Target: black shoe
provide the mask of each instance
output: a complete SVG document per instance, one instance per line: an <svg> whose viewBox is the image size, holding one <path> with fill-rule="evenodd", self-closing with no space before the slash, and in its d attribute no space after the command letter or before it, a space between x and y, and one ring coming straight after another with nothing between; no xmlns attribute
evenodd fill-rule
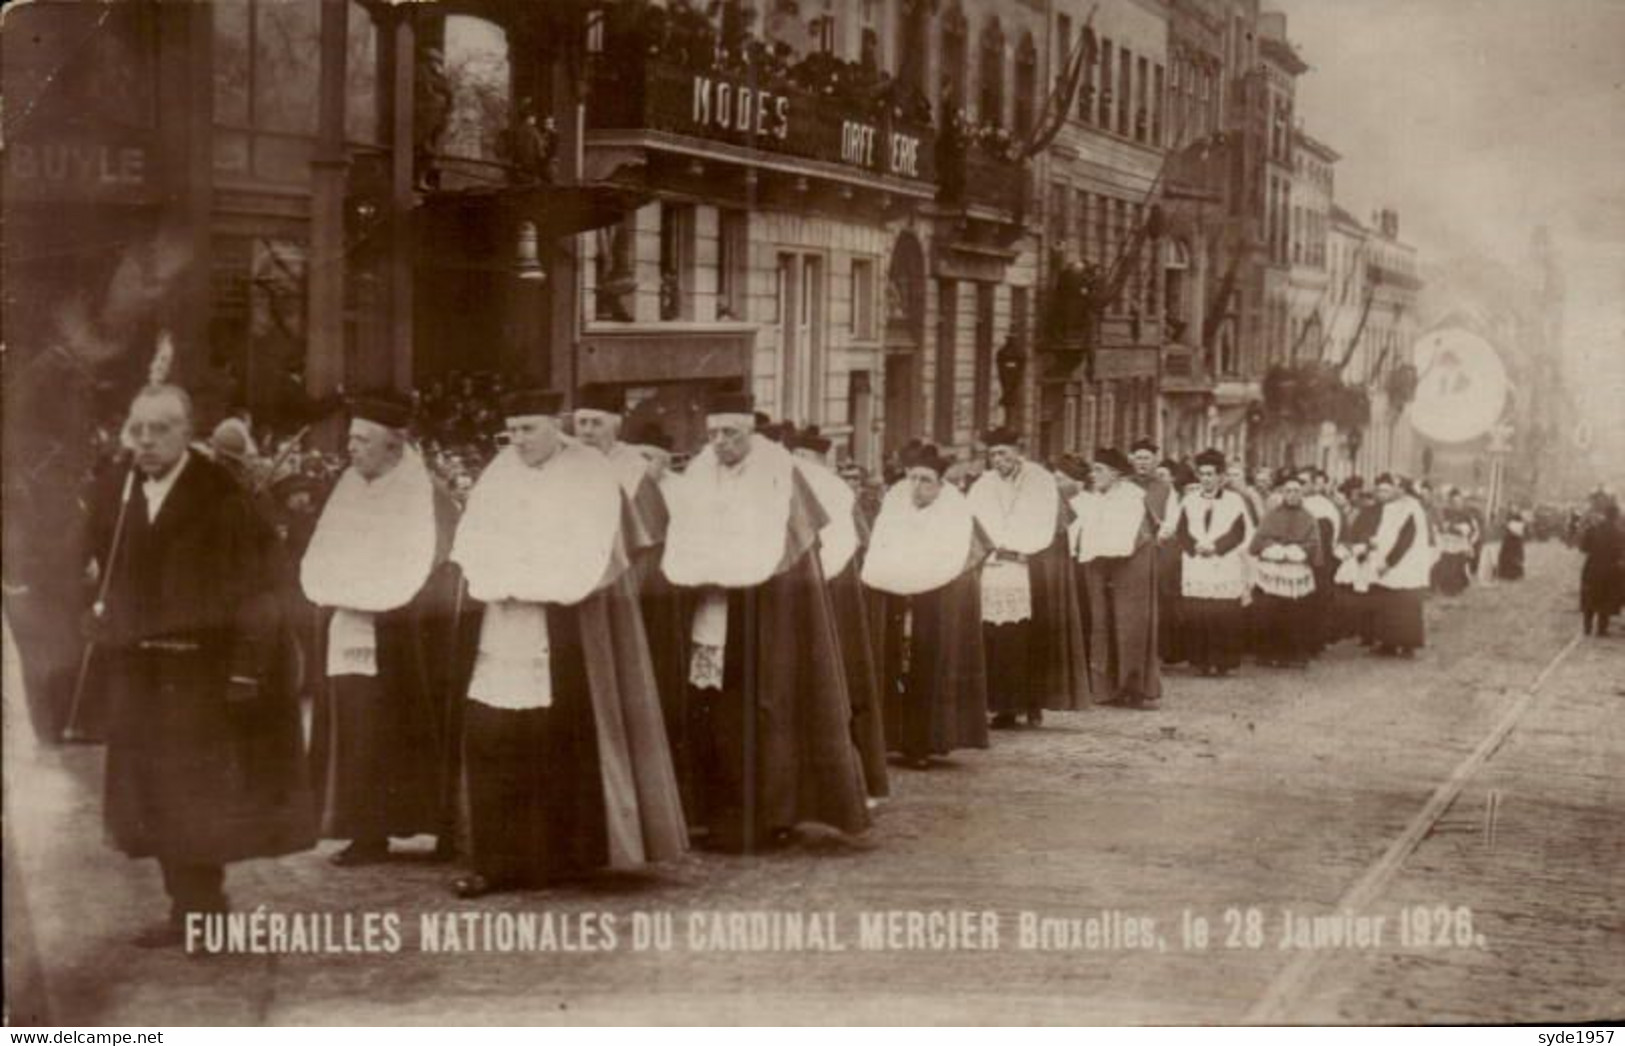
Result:
<svg viewBox="0 0 1625 1046"><path fill-rule="evenodd" d="M497 891L500 887L491 880L484 876L476 873L459 877L452 881L451 888L454 895L460 899L476 899Z"/></svg>
<svg viewBox="0 0 1625 1046"><path fill-rule="evenodd" d="M926 756L922 756L909 759L907 765L915 769L922 770L926 770L930 769L932 762L930 758Z"/></svg>
<svg viewBox="0 0 1625 1046"><path fill-rule="evenodd" d="M1014 728L1017 724L1015 713L1002 712L994 715L989 724L991 729L1009 729Z"/></svg>
<svg viewBox="0 0 1625 1046"><path fill-rule="evenodd" d="M384 862L388 860L390 855L388 842L362 841L353 841L342 849L329 857L330 863L338 867L353 867Z"/></svg>

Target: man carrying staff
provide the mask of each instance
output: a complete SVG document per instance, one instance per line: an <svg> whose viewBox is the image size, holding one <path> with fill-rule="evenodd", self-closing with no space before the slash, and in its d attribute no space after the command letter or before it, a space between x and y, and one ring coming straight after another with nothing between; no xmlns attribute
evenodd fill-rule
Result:
<svg viewBox="0 0 1625 1046"><path fill-rule="evenodd" d="M630 868L675 857L686 848L685 825L630 572L631 559L623 526L627 510L622 489L600 454L564 436L559 425L560 393L521 390L504 396L502 406L509 442L475 482L450 555L462 569L477 607L464 724L472 871L451 884L458 897L550 885L605 867Z"/></svg>
<svg viewBox="0 0 1625 1046"><path fill-rule="evenodd" d="M1061 521L1060 494L1053 474L1023 457L1016 433L1005 427L984 434L990 467L975 481L968 495L971 508L995 548L982 571L983 622L990 687L989 699L993 728L1010 728L1023 713L1029 725L1041 725L1047 696L1072 704L1073 695L1045 695L1046 686L1059 683L1052 668L1082 648L1075 585L1050 577L1052 570L1070 573ZM1076 637L1068 635L1068 628L1080 631Z"/></svg>
<svg viewBox="0 0 1625 1046"><path fill-rule="evenodd" d="M1182 614L1189 660L1202 676L1223 676L1239 666L1244 607L1248 578L1244 549L1253 528L1242 495L1224 488L1225 460L1221 452L1210 448L1196 457L1199 490L1182 501L1176 534L1182 549Z"/></svg>
<svg viewBox="0 0 1625 1046"><path fill-rule="evenodd" d="M950 462L931 444L916 444L904 449L901 462L906 474L885 494L862 569L862 583L885 594L886 642L885 742L917 768L927 768L933 756L943 756L961 748L988 747L986 667L981 633L980 568L992 546L971 512L964 496L943 478Z"/></svg>
<svg viewBox="0 0 1625 1046"><path fill-rule="evenodd" d="M297 700L278 598L275 536L229 472L187 449L193 429L189 396L160 377L135 397L124 431L135 469L123 471L94 497L89 533L106 589L87 621L88 636L104 651L109 699L104 816L111 843L133 858L157 858L170 902L169 921L143 932L134 942L147 948L184 943L188 914L226 911L225 864L307 850L314 841Z"/></svg>
<svg viewBox="0 0 1625 1046"><path fill-rule="evenodd" d="M1285 473L1275 490L1280 502L1268 511L1248 547L1253 560L1253 580L1258 591L1253 609L1259 624L1259 657L1266 666L1304 668L1322 631L1321 604L1314 599L1324 552L1318 518L1303 505L1303 481L1295 474Z"/></svg>
<svg viewBox="0 0 1625 1046"><path fill-rule="evenodd" d="M880 677L880 671L863 590L859 582L857 556L860 544L856 495L848 483L826 464L832 441L813 426L787 433L788 445L797 468L830 518L820 533L819 563L828 585L852 708L851 734L861 760L867 794L874 801L889 795Z"/></svg>
<svg viewBox="0 0 1625 1046"><path fill-rule="evenodd" d="M1158 652L1157 523L1142 488L1129 478L1135 466L1116 448L1102 448L1095 455L1091 471L1092 487L1074 498L1077 560L1082 566L1089 608L1089 676L1092 694L1102 703L1137 708L1154 708L1162 695Z"/></svg>
<svg viewBox="0 0 1625 1046"><path fill-rule="evenodd" d="M323 782L322 837L351 841L329 859L337 866L356 866L388 859L391 839L435 833L440 854L449 857L454 844L455 821L449 785L451 679L445 670L452 656L455 572L442 571L455 526L456 508L449 494L437 485L407 434L412 409L405 402L385 393L351 401L348 446L350 462L323 509L301 563L300 580L306 597L328 615L322 638L323 691L312 748Z"/></svg>
<svg viewBox="0 0 1625 1046"><path fill-rule="evenodd" d="M735 850L788 839L794 826L810 820L855 833L868 825L863 778L849 733L851 709L836 628L818 553L818 533L830 520L783 446L755 433L751 399L745 392L715 393L707 414L708 442L670 491L671 525L661 568L670 581L686 590L691 732L699 745L697 811L712 847Z"/></svg>
<svg viewBox="0 0 1625 1046"><path fill-rule="evenodd" d="M1385 472L1375 480L1376 497L1381 507L1381 516L1371 546L1376 571L1367 600L1370 612L1369 623L1374 650L1377 655L1410 657L1426 642L1421 593L1429 587L1433 551L1426 509L1417 498L1404 491L1394 476Z"/></svg>

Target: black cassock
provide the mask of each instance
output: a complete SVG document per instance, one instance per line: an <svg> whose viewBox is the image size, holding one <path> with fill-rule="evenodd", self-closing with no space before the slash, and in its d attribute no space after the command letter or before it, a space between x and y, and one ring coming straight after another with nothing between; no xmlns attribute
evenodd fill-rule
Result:
<svg viewBox="0 0 1625 1046"><path fill-rule="evenodd" d="M434 494L437 537L436 567L417 596L404 607L375 615L377 675L326 675L329 610L323 613L311 666L320 684L312 734L311 759L321 801L323 838L375 841L433 833L449 844L455 834L461 705L453 666L461 580L456 568L445 562L457 511L449 495L437 485Z"/></svg>
<svg viewBox="0 0 1625 1046"><path fill-rule="evenodd" d="M131 857L155 857L167 868L205 867L308 849L314 843L314 805L305 771L292 651L277 592L279 551L274 532L227 471L195 455L185 462L154 521L149 522L139 476L132 482L123 533L109 585L101 644L108 705L105 822L112 843ZM119 512L125 476L117 475L96 495L91 522L92 544L105 567Z"/></svg>

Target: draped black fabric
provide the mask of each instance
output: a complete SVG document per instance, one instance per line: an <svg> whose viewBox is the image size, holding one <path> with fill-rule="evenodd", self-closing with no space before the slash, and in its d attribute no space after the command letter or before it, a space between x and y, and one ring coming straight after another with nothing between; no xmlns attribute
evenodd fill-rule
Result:
<svg viewBox="0 0 1625 1046"><path fill-rule="evenodd" d="M549 708L517 710L492 708L477 701L467 701L464 726L473 869L496 885L535 885L586 872L608 863L607 824L596 727L577 608L548 605L546 612L553 693Z"/></svg>
<svg viewBox="0 0 1625 1046"><path fill-rule="evenodd" d="M881 667L873 643L873 631L868 618L869 610L858 576L859 564L855 557L840 574L829 582L830 597L852 709L851 736L862 766L867 794L872 797L889 796L881 685Z"/></svg>
<svg viewBox="0 0 1625 1046"><path fill-rule="evenodd" d="M1373 585L1366 597L1370 635L1374 644L1406 650L1420 649L1425 645L1425 631L1421 590L1405 589L1392 589L1379 585Z"/></svg>
<svg viewBox="0 0 1625 1046"><path fill-rule="evenodd" d="M971 569L943 588L913 597L889 596L885 598L887 633L885 732L888 748L912 759L948 754L962 748L988 748L988 673L981 633L979 570Z"/></svg>
<svg viewBox="0 0 1625 1046"><path fill-rule="evenodd" d="M1521 580L1525 572L1525 540L1523 536L1507 532L1502 539L1497 557L1496 577L1501 580Z"/></svg>

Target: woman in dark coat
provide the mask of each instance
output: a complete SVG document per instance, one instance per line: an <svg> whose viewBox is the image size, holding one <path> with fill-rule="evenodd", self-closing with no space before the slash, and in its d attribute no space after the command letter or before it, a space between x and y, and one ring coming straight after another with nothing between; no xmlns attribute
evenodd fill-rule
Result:
<svg viewBox="0 0 1625 1046"><path fill-rule="evenodd" d="M1593 497L1591 514L1581 525L1579 547L1585 557L1581 577L1581 605L1585 634L1603 636L1608 634L1611 617L1619 612L1625 601L1625 531L1621 530L1619 505L1610 496L1599 494Z"/></svg>

